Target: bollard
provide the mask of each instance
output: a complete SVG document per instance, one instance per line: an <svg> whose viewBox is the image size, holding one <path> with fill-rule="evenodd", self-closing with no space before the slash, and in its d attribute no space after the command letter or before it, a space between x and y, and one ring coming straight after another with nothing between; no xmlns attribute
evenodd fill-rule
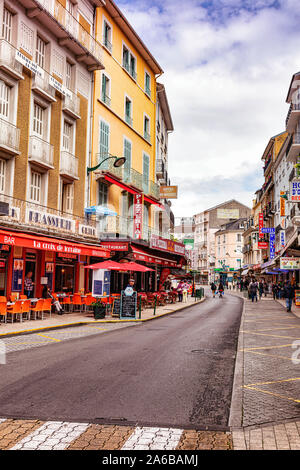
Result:
<svg viewBox="0 0 300 470"><path fill-rule="evenodd" d="M139 319L141 319L141 310L142 298L140 295L139 300Z"/></svg>
<svg viewBox="0 0 300 470"><path fill-rule="evenodd" d="M155 316L156 312L157 296L156 294L155 299L154 311L153 315Z"/></svg>

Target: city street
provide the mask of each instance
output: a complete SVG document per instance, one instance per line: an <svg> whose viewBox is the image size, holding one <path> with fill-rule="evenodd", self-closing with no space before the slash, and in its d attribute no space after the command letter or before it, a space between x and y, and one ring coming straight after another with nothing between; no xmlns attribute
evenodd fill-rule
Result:
<svg viewBox="0 0 300 470"><path fill-rule="evenodd" d="M242 299L226 295L224 299L208 299L203 303L166 317L130 328L123 328L48 345L17 350L8 354L0 389L0 417L27 420L91 423L102 425L148 426L152 427L209 430L224 432L228 431L228 426L236 351L242 308Z"/></svg>

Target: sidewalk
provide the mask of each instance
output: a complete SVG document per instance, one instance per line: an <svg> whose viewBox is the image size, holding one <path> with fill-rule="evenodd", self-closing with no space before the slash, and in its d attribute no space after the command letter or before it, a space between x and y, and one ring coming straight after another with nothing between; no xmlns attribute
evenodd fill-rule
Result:
<svg viewBox="0 0 300 470"><path fill-rule="evenodd" d="M230 293L244 298L244 308L241 325L236 363L231 413L229 424L232 430L233 448L237 450L283 450L300 449L300 320L297 308L293 306L292 312L287 312L283 301L274 301L272 297L263 298L257 302L252 302L247 299L239 292Z"/></svg>
<svg viewBox="0 0 300 470"><path fill-rule="evenodd" d="M0 338L10 335L15 335L39 331L76 326L92 323L92 324L101 323L111 323L142 322L152 320L170 314L197 304L203 302L205 298L195 301L195 298L189 296L186 303L181 302L177 302L174 304L168 304L164 306L157 307L154 316L154 309L144 309L141 313L141 319L139 319L139 313L138 311L136 320L133 319L123 320L109 316L102 320L95 320L92 312L88 312L66 313L63 315L52 314L50 319L49 315L43 320L26 320L22 322L17 321L13 323L0 323Z"/></svg>

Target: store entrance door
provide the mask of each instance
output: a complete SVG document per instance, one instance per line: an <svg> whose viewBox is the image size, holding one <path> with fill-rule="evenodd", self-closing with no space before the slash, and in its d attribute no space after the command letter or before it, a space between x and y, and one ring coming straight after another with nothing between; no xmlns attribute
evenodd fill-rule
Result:
<svg viewBox="0 0 300 470"><path fill-rule="evenodd" d="M73 265L61 264L56 264L55 279L55 292L72 293L74 293L74 285L75 273L74 271L75 269Z"/></svg>
<svg viewBox="0 0 300 470"><path fill-rule="evenodd" d="M30 260L26 260L25 267L25 279L29 272L32 272L32 276L31 279L33 283L33 290L31 296L31 297L35 297L36 287L36 261Z"/></svg>

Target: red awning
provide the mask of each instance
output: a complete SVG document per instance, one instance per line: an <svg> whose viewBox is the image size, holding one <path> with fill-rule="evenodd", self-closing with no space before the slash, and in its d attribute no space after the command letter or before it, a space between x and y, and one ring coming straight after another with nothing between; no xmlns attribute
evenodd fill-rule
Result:
<svg viewBox="0 0 300 470"><path fill-rule="evenodd" d="M112 183L117 185L123 189L131 193L132 194L140 194L140 192L136 190L135 190L129 186L114 178L109 175L105 174L104 173L104 178L108 181Z"/></svg>
<svg viewBox="0 0 300 470"><path fill-rule="evenodd" d="M41 236L35 234L31 235L27 233L0 230L0 244L3 244L13 246L19 246L27 248L38 249L46 251L51 251L59 253L70 254L83 255L108 258L110 255L110 251L96 246L69 242L64 240Z"/></svg>
<svg viewBox="0 0 300 470"><path fill-rule="evenodd" d="M134 262L128 262L126 263L120 263L126 270L131 271L144 272L155 271L152 269Z"/></svg>
<svg viewBox="0 0 300 470"><path fill-rule="evenodd" d="M171 260L166 258L162 258L155 255L150 254L146 252L141 249L131 245L132 252L136 260L143 261L154 264L158 264L162 266L173 267L177 267L177 261Z"/></svg>
<svg viewBox="0 0 300 470"><path fill-rule="evenodd" d="M107 261L96 263L91 265L85 266L85 268L94 269L101 269L112 270L116 270L121 271L119 270L127 271L127 268L123 267L124 266L120 263L115 262L111 260L107 260Z"/></svg>

